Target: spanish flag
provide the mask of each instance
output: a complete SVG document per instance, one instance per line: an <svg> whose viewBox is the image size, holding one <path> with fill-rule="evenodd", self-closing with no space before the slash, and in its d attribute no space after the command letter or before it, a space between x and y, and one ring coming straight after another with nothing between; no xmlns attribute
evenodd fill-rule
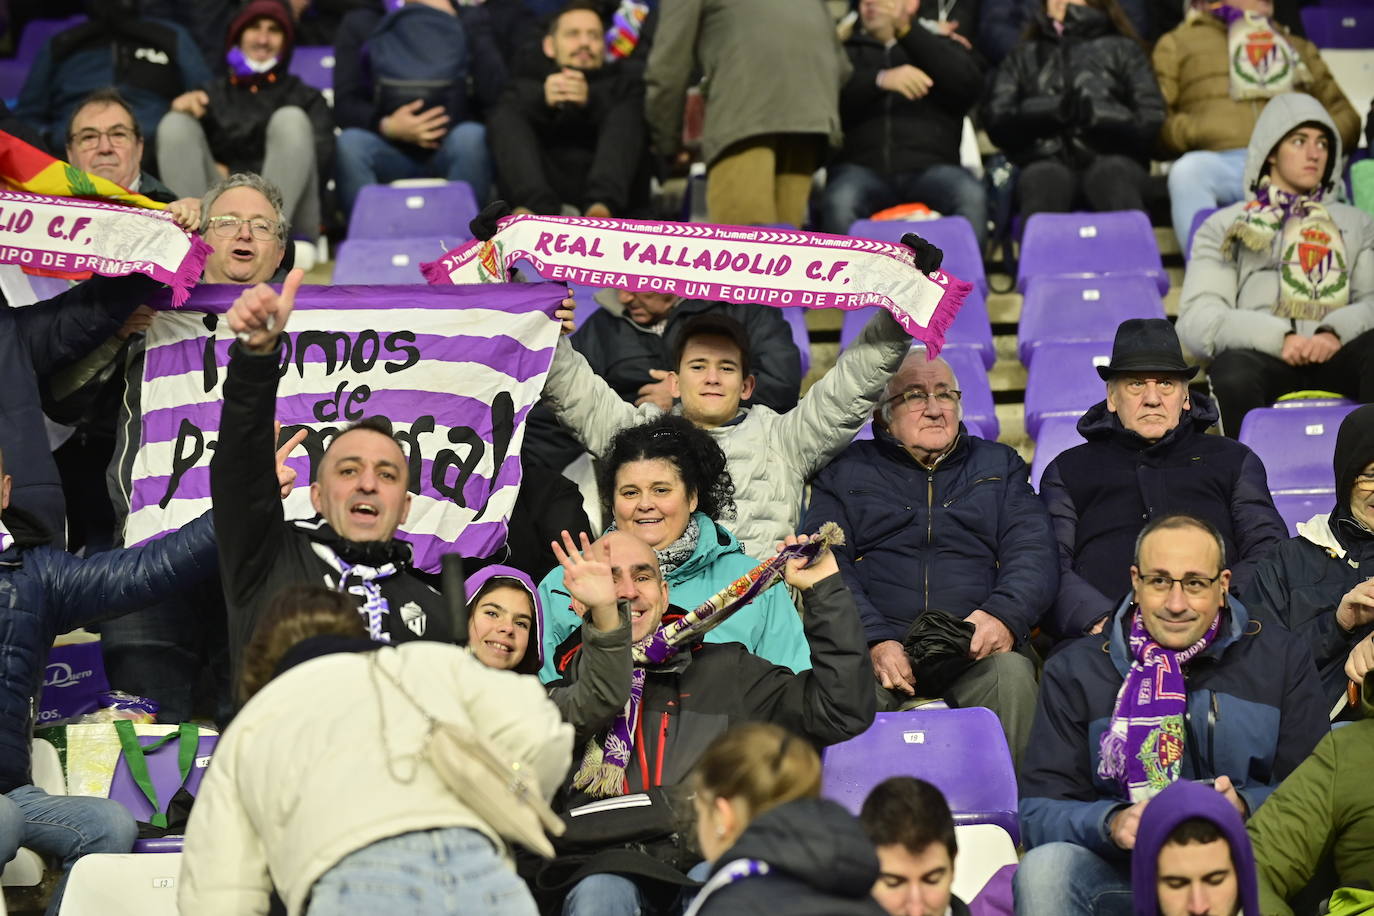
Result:
<svg viewBox="0 0 1374 916"><path fill-rule="evenodd" d="M0 184L11 190L58 197L103 198L142 208L164 210L166 205L130 191L107 179L86 172L55 158L6 132L0 130Z"/></svg>

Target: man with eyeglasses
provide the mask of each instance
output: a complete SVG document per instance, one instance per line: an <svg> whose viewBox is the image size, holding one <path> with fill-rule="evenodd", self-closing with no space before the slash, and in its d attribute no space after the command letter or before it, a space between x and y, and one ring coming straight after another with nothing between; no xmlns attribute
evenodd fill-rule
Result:
<svg viewBox="0 0 1374 916"><path fill-rule="evenodd" d="M854 442L814 479L808 512L800 530L811 531L829 519L841 524L847 539L835 552L845 581L854 595L863 621L881 710L896 710L914 698L943 697L952 707L985 706L999 715L1015 761L1023 755L1035 706L1035 666L1027 646L1030 633L1057 593L1057 558L1047 512L1028 484L1028 468L1013 448L966 433L957 378L943 358L928 362L924 347L913 348L886 387L871 440ZM942 653L929 650L938 628L953 637Z"/></svg>
<svg viewBox="0 0 1374 916"><path fill-rule="evenodd" d="M1259 566L1253 581L1240 595L1259 617L1269 615L1306 641L1315 659L1328 703L1344 707L1347 683L1346 658L1374 632L1374 405L1365 405L1346 415L1338 433L1332 461L1337 495L1332 509L1298 525L1298 536L1281 543Z"/></svg>
<svg viewBox="0 0 1374 916"><path fill-rule="evenodd" d="M1204 520L1187 514L1152 519L1139 534L1129 573L1133 591L1121 603L1100 638L1078 640L1050 657L1043 672L1035 719L1020 776L1022 837L1028 849L1014 877L1017 915L1130 916L1132 855L1142 814L1154 796L1179 779L1207 782L1247 819L1310 752L1328 730L1327 708L1308 647L1278 626L1264 625L1226 591L1231 579L1221 533Z"/></svg>
<svg viewBox="0 0 1374 916"><path fill-rule="evenodd" d="M1110 363L1095 370L1106 383L1106 399L1088 409L1076 426L1087 442L1059 454L1044 471L1040 487L1059 545L1060 591L1042 626L1060 640L1098 632L1130 585L1126 573L1136 536L1150 519L1182 511L1199 516L1222 533L1225 563L1233 570L1235 587L1245 587L1259 562L1287 535L1287 529L1273 504L1262 462L1248 447L1232 439L1205 434L1218 420L1216 404L1207 396L1190 392L1188 383L1198 370L1185 363L1174 326L1164 319L1128 319L1117 328Z"/></svg>

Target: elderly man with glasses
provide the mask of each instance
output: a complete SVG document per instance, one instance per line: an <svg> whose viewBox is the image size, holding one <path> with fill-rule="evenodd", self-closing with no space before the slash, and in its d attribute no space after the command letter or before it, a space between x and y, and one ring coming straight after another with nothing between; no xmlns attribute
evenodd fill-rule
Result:
<svg viewBox="0 0 1374 916"><path fill-rule="evenodd" d="M1020 771L1022 837L1028 849L1015 876L1015 911L1022 916L1111 916L1132 914L1131 861L1141 817L1153 797L1178 780L1207 782L1247 819L1286 777L1293 772L1328 730L1327 708L1308 647L1278 626L1265 626L1227 592L1232 578L1222 534L1207 521L1191 515L1166 515L1148 522L1135 540L1134 562L1127 565L1131 588L1099 637L1080 639L1051 656L1044 669L1030 742Z"/></svg>
<svg viewBox="0 0 1374 916"><path fill-rule="evenodd" d="M941 697L954 706L986 706L999 715L1015 760L1024 752L1035 704L1035 665L1026 641L1057 591L1057 562L1048 515L1028 483L1028 468L1013 448L969 435L961 422L962 409L957 379L944 359L929 361L923 348L914 348L890 381L880 404L872 440L854 442L815 478L804 532L832 519L844 528L847 543L836 551L843 578L854 595L865 627L880 709L896 709L919 698Z"/></svg>
<svg viewBox="0 0 1374 916"><path fill-rule="evenodd" d="M1106 398L1087 410L1076 426L1086 442L1055 457L1041 479L1041 495L1049 510L1059 548L1060 590L1043 628L1062 640L1099 632L1129 586L1127 571L1135 538L1150 519L1181 511L1197 515L1222 533L1224 562L1233 570L1237 589L1248 584L1258 564L1288 533L1273 504L1262 462L1248 447L1232 439L1205 434L1219 419L1213 399L1190 391L1188 384L1198 370L1185 364L1175 327L1164 319L1128 319L1117 328L1110 364L1096 368L1106 385Z"/></svg>

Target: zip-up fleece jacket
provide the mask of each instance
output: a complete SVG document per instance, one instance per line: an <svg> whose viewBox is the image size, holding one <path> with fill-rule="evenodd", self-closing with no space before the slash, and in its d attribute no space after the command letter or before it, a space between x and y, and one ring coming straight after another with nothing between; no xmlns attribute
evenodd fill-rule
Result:
<svg viewBox="0 0 1374 916"><path fill-rule="evenodd" d="M234 342L223 387L223 408L217 446L211 464L212 511L219 536L219 553L228 620L229 642L232 670L238 672L243 651L267 602L285 586L325 584L338 589L341 577L340 553L363 548L387 554L367 565L394 562L398 572L380 580L380 591L389 604L388 630L393 644L419 638L451 643L453 636L448 610L440 594L411 572L409 544L397 538L385 545L357 545L342 540L322 520L286 522L275 472L273 428L281 349L262 355L247 352Z"/></svg>
<svg viewBox="0 0 1374 916"><path fill-rule="evenodd" d="M1254 620L1239 601L1230 599L1218 638L1184 670L1187 695L1184 754L1181 778L1194 780L1227 775L1253 814L1330 729L1315 666L1305 644L1283 629ZM1103 856L1121 859L1127 855L1110 838L1111 816L1130 805L1117 783L1098 776L1100 738L1109 726L1118 693L1132 662L1126 636L1134 604L1128 597L1118 609L1104 638L1085 638L1072 643L1049 659L1042 674L1036 714L1020 774L1022 834L1028 848L1056 841L1075 843Z"/></svg>
<svg viewBox="0 0 1374 916"><path fill-rule="evenodd" d="M1011 447L968 435L961 425L957 443L930 470L922 466L885 430L875 429L875 439L854 443L816 477L802 530L813 531L828 520L844 528L845 544L835 550L840 570L858 605L869 645L888 640L902 641L910 626L927 610L940 610L961 618L980 608L1004 623L1018 644L1027 638L1055 597L1058 584L1057 558L1048 513L1029 485L1027 465Z"/></svg>

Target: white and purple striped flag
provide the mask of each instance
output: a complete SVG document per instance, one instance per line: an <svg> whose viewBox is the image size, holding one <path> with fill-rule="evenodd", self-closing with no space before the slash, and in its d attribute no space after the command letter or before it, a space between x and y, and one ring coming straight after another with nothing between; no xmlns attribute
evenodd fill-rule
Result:
<svg viewBox="0 0 1374 916"><path fill-rule="evenodd" d="M437 572L441 554L455 550L472 557L486 556L505 541L507 521L522 479L519 457L525 415L540 395L560 328L552 314L566 293L561 283L468 286L302 286L286 334L288 341L278 393L277 417L286 436L308 427L304 451L287 462L299 472L298 484L284 505L287 519L312 517L307 483L331 436L353 421L376 414L390 418L408 456L413 501L407 522L398 534L412 543L418 568ZM233 335L221 317L243 288L230 286L197 287L186 307L160 312L149 329L142 392L142 435L133 468L126 543L135 546L182 526L210 508L210 461L220 421L222 385Z"/></svg>

